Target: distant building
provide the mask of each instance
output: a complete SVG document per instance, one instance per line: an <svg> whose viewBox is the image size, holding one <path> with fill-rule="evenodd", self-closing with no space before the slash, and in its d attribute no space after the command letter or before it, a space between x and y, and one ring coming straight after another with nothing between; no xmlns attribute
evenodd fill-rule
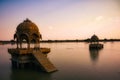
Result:
<svg viewBox="0 0 120 80"><path fill-rule="evenodd" d="M99 49L103 48L103 44L101 44L99 43L99 39L97 35L96 37L95 33L91 38L90 40L89 49Z"/></svg>
<svg viewBox="0 0 120 80"><path fill-rule="evenodd" d="M98 36L96 36L95 34L91 37L90 42L96 44L94 43L99 43L99 39Z"/></svg>

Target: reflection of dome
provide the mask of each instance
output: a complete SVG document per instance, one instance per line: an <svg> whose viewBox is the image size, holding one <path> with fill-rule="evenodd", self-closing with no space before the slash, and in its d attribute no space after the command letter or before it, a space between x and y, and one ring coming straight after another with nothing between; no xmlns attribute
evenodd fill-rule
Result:
<svg viewBox="0 0 120 80"><path fill-rule="evenodd" d="M94 35L91 37L91 41L98 41L100 39L95 35Z"/></svg>

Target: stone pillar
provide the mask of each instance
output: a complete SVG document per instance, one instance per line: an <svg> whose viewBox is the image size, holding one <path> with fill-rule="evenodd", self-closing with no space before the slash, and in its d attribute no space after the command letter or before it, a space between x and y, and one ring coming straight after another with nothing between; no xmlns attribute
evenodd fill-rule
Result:
<svg viewBox="0 0 120 80"><path fill-rule="evenodd" d="M18 38L16 41L17 47L18 49L19 47L18 42Z"/></svg>
<svg viewBox="0 0 120 80"><path fill-rule="evenodd" d="M17 44L17 48L19 48L18 45L18 41Z"/></svg>
<svg viewBox="0 0 120 80"><path fill-rule="evenodd" d="M22 42L20 42L20 48L22 48Z"/></svg>
<svg viewBox="0 0 120 80"><path fill-rule="evenodd" d="M28 49L30 49L30 42L28 42Z"/></svg>

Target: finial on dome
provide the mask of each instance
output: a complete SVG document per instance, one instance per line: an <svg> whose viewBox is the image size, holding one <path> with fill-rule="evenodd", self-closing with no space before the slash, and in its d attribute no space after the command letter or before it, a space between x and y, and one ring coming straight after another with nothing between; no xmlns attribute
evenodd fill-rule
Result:
<svg viewBox="0 0 120 80"><path fill-rule="evenodd" d="M24 22L31 22L27 17L25 21L24 19Z"/></svg>

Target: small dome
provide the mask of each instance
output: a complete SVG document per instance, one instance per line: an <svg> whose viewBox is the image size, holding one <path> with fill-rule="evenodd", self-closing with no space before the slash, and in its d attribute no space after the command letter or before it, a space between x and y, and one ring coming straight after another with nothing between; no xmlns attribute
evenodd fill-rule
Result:
<svg viewBox="0 0 120 80"><path fill-rule="evenodd" d="M98 41L99 39L95 34L91 37L91 41Z"/></svg>
<svg viewBox="0 0 120 80"><path fill-rule="evenodd" d="M37 26L32 22L28 19L27 19L25 20L23 21L25 22L20 23L17 28L16 30L19 32L21 32L21 31L23 32L26 31L24 32L29 31L35 31L39 32L39 30Z"/></svg>

